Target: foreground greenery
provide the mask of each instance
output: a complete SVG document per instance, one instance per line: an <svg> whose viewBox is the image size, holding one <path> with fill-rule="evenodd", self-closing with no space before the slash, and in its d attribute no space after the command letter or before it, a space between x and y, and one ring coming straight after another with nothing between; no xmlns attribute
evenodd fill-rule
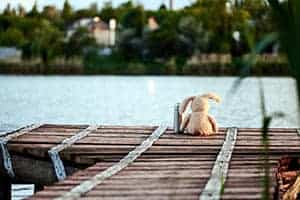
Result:
<svg viewBox="0 0 300 200"><path fill-rule="evenodd" d="M277 0L268 0L269 3L272 9L272 14L276 23L276 30L278 34L278 38L287 57L291 74L295 78L297 87L298 101L298 105L300 102L300 59L299 55L300 47L300 42L299 38L300 30L300 0L287 0L283 1ZM267 134L270 123L272 119L278 117L276 113L268 116L265 111L265 108L263 108L263 117L264 115L263 124L262 143L264 146L264 169L265 175L263 179L263 188L262 199L270 199L271 195L269 190L270 182L269 178L270 173L269 152L268 146L269 142L268 134ZM290 197L291 193L287 195L288 191L283 198L292 199L299 198L299 193L297 197L295 196L291 196ZM299 179L300 175L298 174L296 179ZM264 105L264 99L262 99ZM299 113L299 106L298 111Z"/></svg>
<svg viewBox="0 0 300 200"><path fill-rule="evenodd" d="M256 46L252 48L252 52L248 59L243 59L241 63L242 67L246 73L240 75L240 79L234 84L232 91L236 91L236 89L240 84L243 78L250 75L249 71L256 63L256 54L260 53L272 43L279 40L282 50L285 54L288 62L289 73L296 79L298 104L300 103L300 57L297 55L300 50L300 42L299 38L300 30L300 0L267 0L272 9L271 14L275 24L274 32L265 36ZM269 114L266 110L264 92L261 80L260 85L261 109L263 118L262 121L263 127L262 125L261 144L263 145L262 164L264 175L262 178L262 192L261 199L264 200L274 197L270 192L271 165L269 161L269 136L268 134L270 125L273 119L276 118L284 117L284 113L279 112ZM295 196L290 196L293 194L288 192L284 195L286 199L299 199ZM297 180L299 180L300 176L298 173ZM298 113L300 108L298 107Z"/></svg>
<svg viewBox="0 0 300 200"><path fill-rule="evenodd" d="M271 16L271 10L264 0L245 0L241 1L213 0L198 0L189 6L179 10L169 10L164 4L157 10L146 10L140 5L128 1L115 8L107 1L100 10L95 2L88 9L74 10L68 1L65 1L63 9L59 10L52 6L45 6L42 11L38 11L36 3L28 13L21 5L17 10L7 7L0 16L0 46L15 46L23 51L22 57L23 61L39 58L41 65L50 66L58 59L62 58L67 62L75 58L81 58L86 67L85 71L95 71L106 73L126 73L130 68L135 74L162 71L167 73L171 70L173 74L182 73L184 64L191 56L195 55L215 53L220 54L229 54L233 52L233 45L232 32L237 31L241 32L240 55L249 52L253 45L274 29L274 24ZM117 36L117 43L113 50L114 54L109 58L96 55L94 50L99 48L86 29L80 28L69 38L65 37L69 26L78 19L98 16L107 23L112 17L118 21ZM154 17L160 28L153 30L149 29L147 23L148 17ZM270 43L270 47L264 51L269 52L274 45ZM217 63L215 67L222 65Z"/></svg>

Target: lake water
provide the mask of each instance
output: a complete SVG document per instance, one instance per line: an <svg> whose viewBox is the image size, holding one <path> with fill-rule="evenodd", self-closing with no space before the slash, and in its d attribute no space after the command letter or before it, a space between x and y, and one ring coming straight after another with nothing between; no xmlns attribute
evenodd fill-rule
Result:
<svg viewBox="0 0 300 200"><path fill-rule="evenodd" d="M220 126L255 127L261 127L261 116L258 78L245 79L234 94L230 92L236 78L232 77L219 78L211 77L158 77L146 76L142 77L118 76L0 76L0 132L5 131L33 123L58 123L128 125L153 125L163 123L172 124L174 103L181 101L188 96L209 92L214 92L220 95L224 101L220 104L211 103L210 113L217 119ZM273 120L272 127L298 127L298 119L295 83L292 78L261 78L266 98L266 104L268 113L280 111L286 114L284 118Z"/></svg>
<svg viewBox="0 0 300 200"><path fill-rule="evenodd" d="M230 126L245 127L261 127L261 115L258 77L245 79L234 94L230 91L237 78L233 77L167 77L143 76L137 77L121 76L0 76L0 133L33 123L103 124L118 125L157 125L163 123L172 125L174 104L181 101L188 96L210 92L214 92L220 95L223 100L221 104L211 103L210 113L217 119L219 126L226 127ZM269 113L281 111L285 114L284 118L276 119L272 122L271 127L299 127L298 107L294 80L290 78L262 78L267 110ZM15 200L26 196L26 192L32 193L32 189L21 186L13 186L20 189L14 190Z"/></svg>

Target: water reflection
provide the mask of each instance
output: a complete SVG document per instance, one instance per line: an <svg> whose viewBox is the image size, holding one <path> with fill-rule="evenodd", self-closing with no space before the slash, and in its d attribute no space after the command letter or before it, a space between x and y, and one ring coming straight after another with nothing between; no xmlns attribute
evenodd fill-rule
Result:
<svg viewBox="0 0 300 200"><path fill-rule="evenodd" d="M155 96L155 87L156 89L154 80L150 79L152 80L148 80L147 83L148 94L151 96Z"/></svg>

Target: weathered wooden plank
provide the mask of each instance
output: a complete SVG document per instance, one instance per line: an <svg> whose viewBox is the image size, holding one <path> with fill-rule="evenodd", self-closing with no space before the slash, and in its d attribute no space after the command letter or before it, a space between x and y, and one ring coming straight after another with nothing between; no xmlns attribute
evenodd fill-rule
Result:
<svg viewBox="0 0 300 200"><path fill-rule="evenodd" d="M77 133L71 137L69 138L64 139L59 145L52 147L50 151L53 151L60 152L65 149L69 147L81 139L85 137L90 133L98 129L98 126L90 126L85 129Z"/></svg>
<svg viewBox="0 0 300 200"><path fill-rule="evenodd" d="M172 170L186 170L195 169L193 170L200 169L210 169L212 164L199 162L200 163L194 164L187 164L183 166L178 164L178 165L171 166L166 164L166 165L149 165L132 166L129 168L125 170L129 171L133 171L137 170L144 171L148 171L152 170L154 171L159 170L163 171ZM244 166L242 165L236 165L233 169L232 167L232 171L241 173L243 170L247 172L247 169L240 169ZM97 166L97 168L93 168L89 170L91 171L97 171L108 167L105 167L111 165L109 164L104 164L101 166ZM254 170L257 171L261 170L261 166L253 165L248 165L248 167L251 167L250 171ZM275 166L276 164L277 163L272 164Z"/></svg>
<svg viewBox="0 0 300 200"><path fill-rule="evenodd" d="M80 124L49 124L45 123L47 124L43 124L42 128L62 128L71 129L69 128L74 129L83 129L88 127L90 125Z"/></svg>
<svg viewBox="0 0 300 200"><path fill-rule="evenodd" d="M233 156L230 163L230 168L228 174L228 178L224 187L224 191L222 195L222 199L241 199L238 197L242 197L247 194L249 196L246 198L256 197L257 199L261 199L261 194L260 190L262 190L261 184L261 180L264 175L263 168L263 159L258 157L255 155L250 155L247 157L243 158L239 155L237 150ZM274 193L274 189L276 184L275 173L278 161L273 154L271 155L270 166L270 194ZM255 164L251 166L244 165L238 164L240 165L232 165L233 159L237 162L243 162L243 160L250 160ZM245 172L239 174L237 170L241 170ZM258 170L255 174L254 168Z"/></svg>
<svg viewBox="0 0 300 200"><path fill-rule="evenodd" d="M16 130L5 134L0 136L1 141L6 142L7 144L7 142L12 140L13 139L23 135L30 132L35 129L37 129L43 125L41 124L33 124L28 126L27 126Z"/></svg>
<svg viewBox="0 0 300 200"><path fill-rule="evenodd" d="M228 171L229 164L234 147L237 137L237 128L229 128L227 132L226 138L222 147L222 148L219 153L216 161L213 167L211 174L211 176L201 194L199 198L201 200L216 200L220 199L220 194L223 186L226 180Z"/></svg>
<svg viewBox="0 0 300 200"><path fill-rule="evenodd" d="M268 135L279 136L283 136L285 135L290 136L294 136L298 133L294 130L292 131L268 131ZM238 133L242 135L255 136L260 136L262 135L262 131L260 132L255 132L247 131L243 131L245 132L240 132Z"/></svg>
<svg viewBox="0 0 300 200"><path fill-rule="evenodd" d="M46 128L40 127L34 131L39 132L47 132L45 133L50 132L65 133L73 134L83 129L79 128L65 128L61 127L57 128Z"/></svg>
<svg viewBox="0 0 300 200"><path fill-rule="evenodd" d="M150 135L139 135L138 132L135 136L130 135L114 134L115 135L110 134L109 136L105 135L91 133L83 139L77 142L77 144L122 144L126 144L137 143L144 139ZM179 145L192 144L200 145L203 144L218 143L223 142L223 136L221 137L212 136L208 138L191 137L185 138L174 136L168 137L163 137L156 143L159 144ZM14 139L9 142L14 143L22 143L20 144L29 143L46 143L57 144L70 135L55 135L55 133L47 135L42 134L37 134L33 132L25 135ZM296 136L270 136L269 140L271 144L278 144L283 145L287 140L291 141L285 145L295 144L299 144L299 136L295 135ZM246 145L248 141L250 145L260 145L261 141L261 136L243 136L239 135L239 139L236 145L242 144ZM44 138L47 137L47 140Z"/></svg>
<svg viewBox="0 0 300 200"><path fill-rule="evenodd" d="M110 145L108 144L115 145L136 145L141 143L146 137L122 138L124 137L105 137L98 135L100 136L94 137L96 136L87 136L79 141L76 142L76 145ZM206 139L198 140L193 140L193 138L187 139L178 138L174 139L169 139L161 138L160 140L156 142L156 145L169 145L167 146L181 145L185 146L186 145L219 145L223 143L223 139L216 139L204 140ZM67 137L63 136L47 136L47 140L45 140L45 136L38 136L28 135L28 136L21 138L16 138L13 143L19 143L24 144L28 143L35 144L33 143L50 144L58 144Z"/></svg>
<svg viewBox="0 0 300 200"><path fill-rule="evenodd" d="M169 182L164 181L160 181L156 179L151 179L151 181L141 183L140 181L130 182L130 184L127 184L129 183L124 181L120 182L109 182L109 184L105 184L99 185L101 186L94 189L97 190L111 190L109 191L118 190L123 190L144 189L142 190L149 189L154 190L159 188L160 189L166 189L187 188L195 188L199 189L199 185L202 184L204 185L206 183L203 181L198 181L178 182L175 184L168 184ZM50 193L50 191L54 193L57 191L66 191L70 190L72 186L68 185L61 185L59 186L53 186L46 188Z"/></svg>
<svg viewBox="0 0 300 200"><path fill-rule="evenodd" d="M145 161L143 162L151 162L150 158L151 159L156 159L156 161L160 161L163 162L164 160L169 161L173 160L174 161L184 161L183 159L189 158L192 160L200 160L205 162L208 161L214 161L215 159L215 155L213 154L207 155L201 154L203 155L194 155L195 157L192 155L181 154L176 155L168 154L169 155L163 154L158 155L152 154L145 154L135 162ZM116 162L120 160L121 159L121 155L87 155L83 157L76 157L73 159L75 163L92 164L99 162L101 163L106 162ZM170 158L163 158L167 156ZM68 158L69 161L72 158Z"/></svg>
<svg viewBox="0 0 300 200"><path fill-rule="evenodd" d="M104 145L106 144L97 145L93 144L93 145L89 144L85 145L81 144L76 144L67 149L62 153L69 154L77 154L86 155L91 154L91 155L95 154L108 153L122 153L127 151L135 147L135 145L121 144L111 145L113 144ZM202 154L216 150L217 152L220 148L220 147L212 144L210 145L181 145L183 146L175 145L171 146L167 145L156 145L148 152L155 154L172 153L172 152L180 154L198 153ZM9 144L9 149L16 152L30 151L35 149L40 150L46 150L52 147L52 144L41 144L27 143L22 145L16 144ZM277 145L270 145L269 147L271 152L288 152L290 151L295 153L299 150L299 146L295 145L281 147ZM261 151L262 146L258 145L253 146L239 145L235 147L241 151L239 153L247 152L250 154L257 154L257 151Z"/></svg>
<svg viewBox="0 0 300 200"><path fill-rule="evenodd" d="M117 139L111 138L96 137L94 138L89 138L76 142L76 145L85 145L89 146L96 145L101 148L101 146L116 145L125 145L129 146L132 145L136 145L143 141L143 138L138 138L122 140L121 138L115 138ZM218 146L222 144L222 140L197 140L199 141L194 140L168 139L163 139L157 142L156 145L167 146ZM22 141L17 143L15 141L14 144L19 144L20 147L24 144L48 144L55 145L60 144L61 139L49 137L47 141L41 141L42 139L35 140L31 138L22 139ZM277 140L279 141L270 141L268 146L271 148L283 148L287 149L290 147L300 147L300 141L295 140L288 143L289 144L284 144L284 141ZM242 141L236 144L237 147L241 147L248 146L252 148L256 148L260 149L264 147L259 140L255 141L248 140L250 141ZM73 147L76 148L76 146Z"/></svg>
<svg viewBox="0 0 300 200"><path fill-rule="evenodd" d="M268 132L296 132L296 128L270 128L269 127ZM238 128L238 132L240 133L241 132L260 132L263 130L260 128Z"/></svg>
<svg viewBox="0 0 300 200"><path fill-rule="evenodd" d="M135 129L146 130L152 130L152 131L158 128L158 126L146 126L140 125L134 126L130 125L132 126L115 125L103 125L99 128L104 129L130 129L137 130ZM168 127L167 127L166 131L170 130L172 128Z"/></svg>
<svg viewBox="0 0 300 200"><path fill-rule="evenodd" d="M75 156L94 155L117 154L121 154L123 155L135 147L135 145L73 145L60 154L64 157L70 155ZM220 147L211 145L212 146L196 146L198 145L190 146L157 146L157 145L150 149L146 154L187 154L200 154L205 155L206 153L210 154L214 154L219 151ZM49 148L53 146L52 144L31 144L26 144L21 145L15 144L10 144L9 149L15 152L30 154L40 157L46 157L46 154ZM253 149L256 150L256 148Z"/></svg>
<svg viewBox="0 0 300 200"><path fill-rule="evenodd" d="M180 194L183 195L189 194L190 195L197 195L199 192L199 188L184 188L164 189L160 189L156 188L155 190L150 190L152 189L146 190L119 190L112 191L108 190L99 190L101 191L95 190L89 192L89 196L94 196L99 198L100 200L102 197L106 197L119 196L120 198L123 196L128 196L143 195L148 196L148 198L152 195L158 195L162 196L167 195L167 196ZM54 192L50 191L46 191L40 194L40 196L51 197L51 196L55 198L55 196L59 195L63 196L66 191L58 191Z"/></svg>
<svg viewBox="0 0 300 200"><path fill-rule="evenodd" d="M121 157L125 156L128 151L132 150L132 148L124 149L120 151L114 151L114 153L111 149L101 148L103 149L98 151L92 152L87 152L83 153L79 151L74 153L70 152L63 152L61 155L64 160L79 164L89 165L93 164L97 162L110 161L117 161L121 159ZM175 156L179 157L182 156L191 156L206 157L209 155L213 156L217 153L219 149L214 149L214 150L202 148L195 151L189 151L178 149L178 153L174 152L177 150L171 151L162 149L161 151L157 150L156 152L146 152L143 156L152 156L159 157L170 156L168 157ZM45 147L43 148L31 148L32 144L25 148L21 148L16 146L9 148L15 152L19 152L25 155L34 156L41 158L47 157L47 150L50 149ZM273 153L277 154L276 155L273 160L277 161L280 157L288 153L289 154L299 155L299 150L300 149L296 148L292 151L279 149L274 149ZM261 152L260 149L256 149L247 151L244 149L240 149L240 154L247 156L251 153L254 154L259 154L255 158L251 158L248 160L254 160L258 159L261 160L260 156ZM117 146L113 149L119 148ZM207 157L203 159L208 159ZM51 145L48 146L51 147Z"/></svg>
<svg viewBox="0 0 300 200"><path fill-rule="evenodd" d="M208 169L186 170L181 170L177 171L171 170L161 170L151 171L151 173L148 172L150 171L128 171L119 173L117 177L113 177L113 178L122 179L126 178L125 179L129 177L133 179L136 178L140 179L147 178L167 178L171 177L176 178L187 178L185 179L192 178L206 178L211 170L210 168L206 168ZM84 175L82 176L70 177L69 180L83 180L88 179L91 177L88 175ZM253 172L248 174L255 176L253 175L256 175L260 173ZM242 173L241 176L243 175Z"/></svg>
<svg viewBox="0 0 300 200"><path fill-rule="evenodd" d="M75 199L79 197L92 189L101 183L107 178L112 176L120 171L126 167L135 160L144 152L164 133L167 128L167 126L161 126L153 132L142 144L137 147L132 151L128 153L128 155L121 160L116 164L104 171L99 174L98 174L91 179L82 183L78 186L74 188L60 197L56 198L56 200L64 200L62 199L68 200Z"/></svg>
<svg viewBox="0 0 300 200"><path fill-rule="evenodd" d="M109 179L105 180L105 184L124 183L128 184L129 182L134 184L134 183L138 184L152 182L152 183L156 181L158 184L160 181L166 184L175 183L190 183L192 182L199 183L203 182L204 184L206 183L205 181L207 177L207 174L203 179L199 179L199 177L184 178L182 177L171 177L171 176L166 178L156 177L148 177L140 178L124 177L120 178L116 177L112 177ZM82 182L82 180L76 179L69 179L69 178L61 182L56 183L55 185L58 186L71 186L71 188L70 189L78 185ZM47 189L51 190L52 186ZM89 178L85 179L83 180L89 180L87 179Z"/></svg>
<svg viewBox="0 0 300 200"><path fill-rule="evenodd" d="M148 199L157 200L155 199L164 200L169 200L171 195L172 198L170 199L193 200L198 195L196 194L183 193L163 194L143 194L131 195L125 196L121 194L116 193L113 195L97 195L93 196L85 197L80 198L80 200L84 199L91 200L97 200L102 199L100 200L106 199L110 200L115 199L119 200L122 199L135 199L139 200L144 199ZM33 198L31 199L38 200L51 200L55 197L53 196L48 196L50 197L44 196L46 197L41 197ZM173 197L174 195L174 199Z"/></svg>
<svg viewBox="0 0 300 200"><path fill-rule="evenodd" d="M38 143L36 141L46 142L45 140L45 136L49 137L51 139L62 139L71 135L74 135L75 132L78 132L79 129L74 132L53 132L52 130L49 132L43 132L35 131L31 132L24 137L19 137L14 140L12 140L12 142L17 143L22 143L24 139L24 141L29 142L31 138L34 143ZM89 134L86 138L103 138L120 139L124 139L145 138L149 136L151 132L150 132L146 134L138 132L127 133L117 132L113 131L112 133L108 133L97 130ZM167 134L167 132L161 137L164 139L174 140L176 137L176 140L190 140L194 141L217 140L223 140L224 138L224 133L222 133L214 135L202 137L180 134L181 135Z"/></svg>
<svg viewBox="0 0 300 200"><path fill-rule="evenodd" d="M152 167L150 168L157 167L165 167L163 168L171 167L169 168L176 167L188 167L186 168L193 167L199 167L199 168L203 166L211 165L215 162L211 161L170 161L166 162L159 161L155 162L136 162L131 164L130 168L143 168ZM97 170L99 166L100 167L105 166L110 164L112 163L100 163L100 165L94 166L89 169L92 170L94 169ZM198 165L201 164L200 166Z"/></svg>
<svg viewBox="0 0 300 200"><path fill-rule="evenodd" d="M195 199L195 195L183 194L184 195L178 194L174 195L151 195L151 198L150 196L142 195L124 196L117 196L101 197L101 200L121 200L119 199L126 200L134 200L149 199L149 198L153 200L159 199L160 200L171 200L169 199L176 200L193 200ZM99 200L99 198L97 197L94 196L90 197L81 197L80 200Z"/></svg>

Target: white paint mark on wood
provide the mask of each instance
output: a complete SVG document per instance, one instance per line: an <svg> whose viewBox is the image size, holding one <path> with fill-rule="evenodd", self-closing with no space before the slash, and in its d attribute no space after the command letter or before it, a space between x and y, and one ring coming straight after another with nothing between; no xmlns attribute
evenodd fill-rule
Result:
<svg viewBox="0 0 300 200"><path fill-rule="evenodd" d="M64 180L66 177L66 172L62 161L58 153L69 147L81 139L85 137L90 133L98 129L99 126L92 125L94 126L89 126L89 127L83 130L69 138L64 139L60 144L51 148L48 152L49 155L52 161L57 179L60 181Z"/></svg>
<svg viewBox="0 0 300 200"><path fill-rule="evenodd" d="M210 178L208 181L199 198L201 200L219 200L221 196L222 189L224 186L226 179L228 171L229 165L236 141L237 137L237 128L229 128L227 131L226 138L220 151L214 164Z"/></svg>

